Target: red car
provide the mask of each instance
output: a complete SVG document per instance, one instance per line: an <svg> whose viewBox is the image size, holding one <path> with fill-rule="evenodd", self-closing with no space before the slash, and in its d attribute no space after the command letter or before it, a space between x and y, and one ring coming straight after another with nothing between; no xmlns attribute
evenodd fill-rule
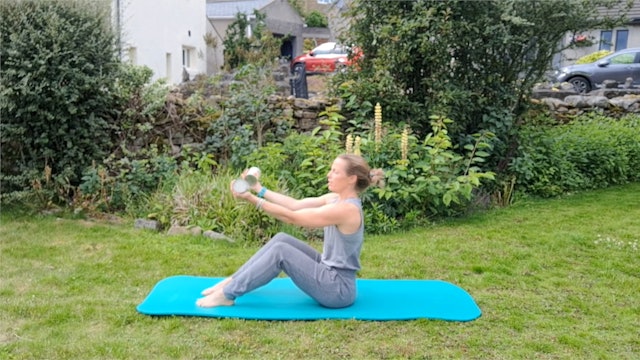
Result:
<svg viewBox="0 0 640 360"><path fill-rule="evenodd" d="M353 61L349 57L349 52L347 47L334 42L327 42L318 46L308 53L301 55L293 59L291 63L291 70L293 73L300 72L302 67L304 67L307 74L330 73L350 65Z"/></svg>

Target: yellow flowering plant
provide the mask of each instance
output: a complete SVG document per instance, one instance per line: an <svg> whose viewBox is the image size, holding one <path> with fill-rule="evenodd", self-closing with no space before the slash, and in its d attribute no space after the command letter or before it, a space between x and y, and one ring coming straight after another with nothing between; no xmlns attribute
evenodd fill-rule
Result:
<svg viewBox="0 0 640 360"><path fill-rule="evenodd" d="M462 211L472 199L473 191L494 178L494 174L490 172L483 172L479 166L489 154L486 150L490 147L488 141L492 134L476 134L475 141L464 156L455 150L447 131L447 125L453 123L450 119L439 116L431 116L432 132L423 139L418 139L406 124L399 128L401 132L390 131L379 141L363 141L361 147L362 154L368 159L372 168L380 167L385 169L386 183L385 188L376 188L364 194L365 204L369 212L367 226L370 231L383 231L403 227L409 227L435 216L451 215Z"/></svg>

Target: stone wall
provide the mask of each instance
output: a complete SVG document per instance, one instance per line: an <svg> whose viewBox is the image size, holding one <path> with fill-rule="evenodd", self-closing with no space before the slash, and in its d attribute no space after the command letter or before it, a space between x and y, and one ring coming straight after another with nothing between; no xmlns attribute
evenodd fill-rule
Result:
<svg viewBox="0 0 640 360"><path fill-rule="evenodd" d="M537 87L533 92L531 102L545 106L559 119L570 119L574 116L597 110L608 116L618 117L628 113L640 113L640 88L630 87L625 88L608 86L585 94L578 94L570 84L565 83L554 87L550 85ZM288 94L289 88L283 85L289 81L288 68L283 67L273 75L277 82L282 84L278 93L269 97L268 102L270 108L281 110L286 117L293 120L293 127L300 132L309 132L319 125L319 114L331 106L340 105L339 99L317 96L310 99L298 98ZM189 124L184 124L180 127L175 126L180 116L174 116L174 121L165 121L172 127L168 133L166 129L160 130L171 135L167 137L172 144L175 153L179 153L181 147L187 145L196 147L203 141L204 133L194 136L198 131ZM168 101L172 107L181 107L191 92L183 87L180 91L173 93L173 99ZM210 98L214 103L228 94L228 85L234 80L230 77L218 85L223 89L218 88ZM174 110L169 112L181 112ZM204 97L208 96L205 91Z"/></svg>
<svg viewBox="0 0 640 360"><path fill-rule="evenodd" d="M292 96L279 96L275 95L269 98L269 107L280 109L284 112L285 116L290 116L294 121L294 128L301 132L306 132L312 130L318 126L318 122L319 114L327 109L326 108L334 105L338 105L338 99L333 99L320 97L310 99L296 98Z"/></svg>
<svg viewBox="0 0 640 360"><path fill-rule="evenodd" d="M188 117L184 117L181 115L186 104L186 94L179 92L173 92L168 96L165 106L164 116L158 118L154 123L153 131L143 134L138 134L133 145L133 150L145 147L152 143L161 143L170 144L174 155L179 154L183 146L188 146L193 149L200 149L203 145L209 125ZM339 106L339 98L315 97L311 99L296 98L290 95L272 95L267 99L269 108L281 110L285 118L291 119L295 130L302 133L308 132L319 126L319 118L321 113L331 106ZM222 100L222 96L217 94L208 97L210 102L215 103Z"/></svg>
<svg viewBox="0 0 640 360"><path fill-rule="evenodd" d="M630 113L640 113L640 88L629 86L621 86L615 81L606 81L603 87L585 94L578 94L569 83L561 84L557 87L549 86L540 86L535 89L532 94L532 101L535 103L546 105L553 113L560 117L571 115L578 115L592 111L599 111L606 115L616 117Z"/></svg>

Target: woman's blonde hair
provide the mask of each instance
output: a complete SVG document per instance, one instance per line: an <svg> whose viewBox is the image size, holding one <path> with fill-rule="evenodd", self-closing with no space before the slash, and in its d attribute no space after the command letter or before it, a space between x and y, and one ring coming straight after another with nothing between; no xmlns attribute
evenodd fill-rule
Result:
<svg viewBox="0 0 640 360"><path fill-rule="evenodd" d="M356 190L360 193L367 189L370 186L376 186L380 187L384 186L384 171L381 169L370 169L368 164L365 159L358 155L352 154L342 154L337 157L347 162L347 167L346 171L348 175L353 175L357 176L356 186Z"/></svg>

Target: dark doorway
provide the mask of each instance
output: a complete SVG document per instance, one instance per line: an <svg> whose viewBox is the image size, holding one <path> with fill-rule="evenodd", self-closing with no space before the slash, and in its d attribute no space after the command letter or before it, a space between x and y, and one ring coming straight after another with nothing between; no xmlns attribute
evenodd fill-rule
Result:
<svg viewBox="0 0 640 360"><path fill-rule="evenodd" d="M289 60L293 59L293 43L294 37L288 36L285 37L281 35L273 35L276 37L281 39L282 43L280 49L280 56L285 59Z"/></svg>

